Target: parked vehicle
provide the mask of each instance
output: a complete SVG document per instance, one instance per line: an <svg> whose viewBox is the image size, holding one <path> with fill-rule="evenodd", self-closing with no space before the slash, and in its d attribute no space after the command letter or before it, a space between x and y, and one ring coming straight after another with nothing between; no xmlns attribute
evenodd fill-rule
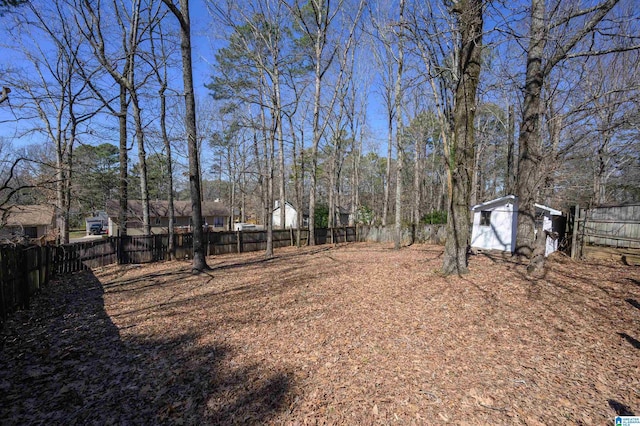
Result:
<svg viewBox="0 0 640 426"><path fill-rule="evenodd" d="M98 223L92 223L90 226L89 230L89 234L92 235L101 235L102 233L102 224Z"/></svg>

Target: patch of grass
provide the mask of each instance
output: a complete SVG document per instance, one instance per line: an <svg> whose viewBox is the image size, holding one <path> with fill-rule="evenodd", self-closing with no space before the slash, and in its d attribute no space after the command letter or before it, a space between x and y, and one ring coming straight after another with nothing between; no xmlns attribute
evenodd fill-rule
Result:
<svg viewBox="0 0 640 426"><path fill-rule="evenodd" d="M76 230L71 230L69 233L69 238L81 238L85 236L86 236L86 230L84 229L74 229Z"/></svg>

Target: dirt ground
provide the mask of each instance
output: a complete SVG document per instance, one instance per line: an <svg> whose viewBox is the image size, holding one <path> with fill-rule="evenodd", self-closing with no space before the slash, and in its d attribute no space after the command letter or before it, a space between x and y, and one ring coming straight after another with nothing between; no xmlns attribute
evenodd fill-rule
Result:
<svg viewBox="0 0 640 426"><path fill-rule="evenodd" d="M534 425L571 424L612 425L615 414L640 415L640 268L613 263L588 264L553 255L543 278L528 279L524 267L501 255L472 255L469 275L441 277L442 247L417 244L394 252L389 245L348 244L335 247L279 248L274 259L266 261L260 252L208 258L211 272L193 277L188 262L168 262L142 266L112 266L64 278L50 285L29 310L15 314L0 334L0 424L341 424L358 425L379 424Z"/></svg>

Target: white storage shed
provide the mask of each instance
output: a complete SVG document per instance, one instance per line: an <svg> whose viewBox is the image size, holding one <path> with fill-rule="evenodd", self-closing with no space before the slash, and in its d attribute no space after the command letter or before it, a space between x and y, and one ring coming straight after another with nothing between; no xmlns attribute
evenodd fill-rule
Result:
<svg viewBox="0 0 640 426"><path fill-rule="evenodd" d="M512 194L471 207L473 219L471 242L473 248L514 252L515 250L518 214L518 199ZM536 210L536 222L542 220L542 230L562 232L562 230L553 230L553 216L562 216L562 212L558 210L539 204L535 204ZM558 241L548 237L546 243L545 257L556 250Z"/></svg>

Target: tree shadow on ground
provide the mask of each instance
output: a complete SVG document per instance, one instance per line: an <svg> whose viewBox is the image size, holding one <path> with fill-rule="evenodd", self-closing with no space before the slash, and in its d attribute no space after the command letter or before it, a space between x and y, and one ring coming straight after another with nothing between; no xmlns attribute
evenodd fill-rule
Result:
<svg viewBox="0 0 640 426"><path fill-rule="evenodd" d="M34 302L30 310L19 312L8 321L0 335L0 424L264 424L288 407L294 392L293 373L285 369L261 363L239 365L233 358L235 349L210 337L214 330L197 333L185 333L176 338L153 336L122 338L119 330L105 311L102 285L91 272L82 272L54 281Z"/></svg>
<svg viewBox="0 0 640 426"><path fill-rule="evenodd" d="M639 302L634 299L629 298L625 299L627 303L628 303L637 309L640 309L640 302Z"/></svg>
<svg viewBox="0 0 640 426"><path fill-rule="evenodd" d="M625 333L620 333L619 331L618 335L623 338L636 349L640 349L640 341L639 341L636 339Z"/></svg>
<svg viewBox="0 0 640 426"><path fill-rule="evenodd" d="M615 411L616 415L623 416L635 416L634 412L632 411L630 407L615 400L609 398L608 402L609 406Z"/></svg>

